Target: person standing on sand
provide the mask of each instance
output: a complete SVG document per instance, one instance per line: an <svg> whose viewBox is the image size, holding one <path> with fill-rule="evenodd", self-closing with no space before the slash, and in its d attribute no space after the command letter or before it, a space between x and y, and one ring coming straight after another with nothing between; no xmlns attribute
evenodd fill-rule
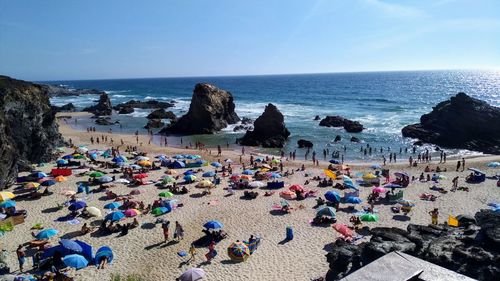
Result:
<svg viewBox="0 0 500 281"><path fill-rule="evenodd" d="M382 156L383 162L383 166L386 166L386 160L387 160L385 156L384 155Z"/></svg>
<svg viewBox="0 0 500 281"><path fill-rule="evenodd" d="M222 150L221 151L221 146L219 145L217 145L218 152L217 156L221 156Z"/></svg>
<svg viewBox="0 0 500 281"><path fill-rule="evenodd" d="M162 226L164 238L164 242L167 243L169 239L169 227L170 221L167 221L163 223Z"/></svg>
<svg viewBox="0 0 500 281"><path fill-rule="evenodd" d="M437 225L438 223L438 219L439 213L438 208L435 208L435 209L429 212L429 213L431 217L431 221L432 225Z"/></svg>
<svg viewBox="0 0 500 281"><path fill-rule="evenodd" d="M182 240L184 235L184 231L182 227L179 223L178 221L175 222L174 239L181 240Z"/></svg>
<svg viewBox="0 0 500 281"><path fill-rule="evenodd" d="M190 249L189 248L190 260L189 258L188 262L192 262L190 261L194 262L195 260L196 253L196 249L194 245L195 244L191 244Z"/></svg>
<svg viewBox="0 0 500 281"><path fill-rule="evenodd" d="M445 151L443 154L443 163L446 163L446 159L447 155Z"/></svg>
<svg viewBox="0 0 500 281"><path fill-rule="evenodd" d="M462 158L462 173L465 169L465 158Z"/></svg>
<svg viewBox="0 0 500 281"><path fill-rule="evenodd" d="M26 256L22 245L19 245L16 251L17 256L19 265L19 271L22 272L23 272L23 266L25 262L25 256Z"/></svg>
<svg viewBox="0 0 500 281"><path fill-rule="evenodd" d="M211 262L212 259L216 257L217 253L217 251L215 249L215 241L212 241L208 247L209 251L205 256L207 260L207 262Z"/></svg>
<svg viewBox="0 0 500 281"><path fill-rule="evenodd" d="M461 166L461 161L459 161L461 160L457 161L456 172L458 172Z"/></svg>

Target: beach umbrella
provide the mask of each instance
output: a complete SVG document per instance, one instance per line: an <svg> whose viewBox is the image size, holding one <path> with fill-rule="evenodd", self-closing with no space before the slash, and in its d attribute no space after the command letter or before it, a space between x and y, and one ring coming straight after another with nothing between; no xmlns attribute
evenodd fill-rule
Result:
<svg viewBox="0 0 500 281"><path fill-rule="evenodd" d="M270 161L272 162L271 163L275 164L279 164L281 161L278 159L274 159Z"/></svg>
<svg viewBox="0 0 500 281"><path fill-rule="evenodd" d="M348 182L352 183L353 182L351 178L349 176L345 175L344 176L343 174L342 179L344 182L344 183Z"/></svg>
<svg viewBox="0 0 500 281"><path fill-rule="evenodd" d="M341 197L339 193L335 191L328 191L325 193L325 197L328 201L336 203L340 202L340 199Z"/></svg>
<svg viewBox="0 0 500 281"><path fill-rule="evenodd" d="M395 188L402 188L402 186L397 184L391 183L384 186L386 188L392 188L390 189Z"/></svg>
<svg viewBox="0 0 500 281"><path fill-rule="evenodd" d="M103 176L99 178L98 177L98 181L101 183L108 183L113 181L113 178L108 176Z"/></svg>
<svg viewBox="0 0 500 281"><path fill-rule="evenodd" d="M52 179L48 179L48 180L42 182L41 185L44 186L51 186L56 184L56 181Z"/></svg>
<svg viewBox="0 0 500 281"><path fill-rule="evenodd" d="M14 198L16 196L13 193L4 191L2 192L0 192L0 202L7 201Z"/></svg>
<svg viewBox="0 0 500 281"><path fill-rule="evenodd" d="M124 218L125 217L124 213L119 211L115 211L115 212L110 213L107 215L105 217L106 220L114 221L118 221Z"/></svg>
<svg viewBox="0 0 500 281"><path fill-rule="evenodd" d="M177 173L178 172L172 169L169 169L165 171L166 174L171 175L176 175Z"/></svg>
<svg viewBox="0 0 500 281"><path fill-rule="evenodd" d="M180 275L179 280L182 281L196 281L201 279L205 276L205 272L203 269L199 268L192 268L190 269L189 269Z"/></svg>
<svg viewBox="0 0 500 281"><path fill-rule="evenodd" d="M148 177L148 175L144 173L139 173L141 174L134 175L134 179L143 179L147 177Z"/></svg>
<svg viewBox="0 0 500 281"><path fill-rule="evenodd" d="M360 220L362 221L373 222L377 222L379 219L378 215L373 214L369 213L365 214L364 214L360 216Z"/></svg>
<svg viewBox="0 0 500 281"><path fill-rule="evenodd" d="M124 163L126 162L123 158L119 157L114 157L111 161L118 164L119 163Z"/></svg>
<svg viewBox="0 0 500 281"><path fill-rule="evenodd" d="M211 165L212 166L217 168L222 167L222 164L218 162L212 162Z"/></svg>
<svg viewBox="0 0 500 281"><path fill-rule="evenodd" d="M346 198L343 199L344 203L353 204L358 204L362 202L362 200L358 197L350 196Z"/></svg>
<svg viewBox="0 0 500 281"><path fill-rule="evenodd" d="M11 200L6 200L8 201L4 201L0 203L0 208L9 208L14 207L16 206L16 202Z"/></svg>
<svg viewBox="0 0 500 281"><path fill-rule="evenodd" d="M266 185L266 184L260 181L253 181L249 183L249 185L248 183L249 187L254 188L258 188L265 187Z"/></svg>
<svg viewBox="0 0 500 281"><path fill-rule="evenodd" d="M328 161L332 164L337 164L337 165L342 163L340 161L335 159L332 159Z"/></svg>
<svg viewBox="0 0 500 281"><path fill-rule="evenodd" d="M374 164L370 166L372 169L382 169L382 166L378 164Z"/></svg>
<svg viewBox="0 0 500 281"><path fill-rule="evenodd" d="M152 166L152 163L151 162L146 160L141 160L143 161L139 161L138 160L137 165L144 167Z"/></svg>
<svg viewBox="0 0 500 281"><path fill-rule="evenodd" d="M80 253L84 250L82 248L79 244L72 240L66 239L61 239L59 242L60 245L64 248L73 252Z"/></svg>
<svg viewBox="0 0 500 281"><path fill-rule="evenodd" d="M161 181L163 184L175 182L176 181L173 177L169 176L164 176Z"/></svg>
<svg viewBox="0 0 500 281"><path fill-rule="evenodd" d="M288 190L284 190L286 191L283 191L279 193L280 197L288 200L292 200L296 198L296 193L292 191Z"/></svg>
<svg viewBox="0 0 500 281"><path fill-rule="evenodd" d="M129 166L131 169L136 170L141 169L141 166L140 166L136 164L133 164Z"/></svg>
<svg viewBox="0 0 500 281"><path fill-rule="evenodd" d="M149 161L150 159L150 158L143 156L139 156L134 159L137 161Z"/></svg>
<svg viewBox="0 0 500 281"><path fill-rule="evenodd" d="M346 237L351 237L355 234L353 232L347 225L339 223L336 223L331 226L335 229L335 230L341 234Z"/></svg>
<svg viewBox="0 0 500 281"><path fill-rule="evenodd" d="M500 162L491 162L487 164L487 167L493 168L497 168L500 167Z"/></svg>
<svg viewBox="0 0 500 281"><path fill-rule="evenodd" d="M270 178L274 179L281 178L281 175L278 173L271 173L271 174Z"/></svg>
<svg viewBox="0 0 500 281"><path fill-rule="evenodd" d="M73 155L69 155L71 154L67 155L66 155L62 157L62 159L69 160L69 159L73 159L74 158Z"/></svg>
<svg viewBox="0 0 500 281"><path fill-rule="evenodd" d="M169 157L165 154L159 154L154 157L156 158L167 158Z"/></svg>
<svg viewBox="0 0 500 281"><path fill-rule="evenodd" d="M133 195L138 195L142 193L143 191L139 189L135 189L133 190L128 194Z"/></svg>
<svg viewBox="0 0 500 281"><path fill-rule="evenodd" d="M170 198L168 197L172 197L175 195L171 192L169 191L165 191L158 194L160 195L157 196L161 197Z"/></svg>
<svg viewBox="0 0 500 281"><path fill-rule="evenodd" d="M51 229L46 229L39 232L35 237L37 239L48 239L58 234L58 231L54 229L50 228Z"/></svg>
<svg viewBox="0 0 500 281"><path fill-rule="evenodd" d="M318 210L316 215L319 216L326 216L334 218L336 217L336 213L334 208L332 207L325 206L319 209Z"/></svg>
<svg viewBox="0 0 500 281"><path fill-rule="evenodd" d="M97 251L94 258L94 262L97 266L103 258L107 258L108 262L108 264L111 263L114 257L113 253L111 248L107 246L101 246Z"/></svg>
<svg viewBox="0 0 500 281"><path fill-rule="evenodd" d="M223 224L221 222L214 220L213 220L206 222L203 226L204 228L211 229L219 229L223 228Z"/></svg>
<svg viewBox="0 0 500 281"><path fill-rule="evenodd" d="M173 158L178 159L183 159L186 157L184 155L180 154L178 155L173 156Z"/></svg>
<svg viewBox="0 0 500 281"><path fill-rule="evenodd" d="M192 182L196 180L196 176L192 175L185 175L183 179L187 182Z"/></svg>
<svg viewBox="0 0 500 281"><path fill-rule="evenodd" d="M205 177L211 177L215 176L215 172L211 171L210 171L203 173L202 176Z"/></svg>
<svg viewBox="0 0 500 281"><path fill-rule="evenodd" d="M61 194L69 197L75 195L76 193L75 191L69 190L63 190L61 193Z"/></svg>
<svg viewBox="0 0 500 281"><path fill-rule="evenodd" d="M63 176L61 175L56 177L53 179L57 182L63 182L68 180Z"/></svg>
<svg viewBox="0 0 500 281"><path fill-rule="evenodd" d="M399 204L403 206L410 207L416 206L415 205L411 200L401 199L400 199L396 202Z"/></svg>
<svg viewBox="0 0 500 281"><path fill-rule="evenodd" d="M80 146L76 149L76 153L77 152L81 154L85 154L84 153L88 152L88 148L85 146Z"/></svg>
<svg viewBox="0 0 500 281"><path fill-rule="evenodd" d="M86 203L83 201L77 201L73 203L67 208L71 211L76 211L80 209L84 209L82 208L86 207Z"/></svg>
<svg viewBox="0 0 500 281"><path fill-rule="evenodd" d="M363 180L367 181L372 180L377 178L377 176L376 176L372 173L367 173L362 176Z"/></svg>
<svg viewBox="0 0 500 281"><path fill-rule="evenodd" d="M353 189L357 191L360 189L353 184L355 183L349 182L344 182L344 187L346 188Z"/></svg>
<svg viewBox="0 0 500 281"><path fill-rule="evenodd" d="M199 182L196 186L196 187L203 188L208 188L212 186L214 184L211 181L207 180L203 180Z"/></svg>
<svg viewBox="0 0 500 281"><path fill-rule="evenodd" d="M89 177L95 177L93 178L100 177L104 176L104 173L97 171L93 171L95 172L91 172L89 175Z"/></svg>
<svg viewBox="0 0 500 281"><path fill-rule="evenodd" d="M291 191L295 191L302 192L304 191L304 188L300 185L295 184L289 187L290 192Z"/></svg>
<svg viewBox="0 0 500 281"><path fill-rule="evenodd" d="M196 174L196 172L190 169L190 170L185 171L183 174L186 175L191 175Z"/></svg>
<svg viewBox="0 0 500 281"><path fill-rule="evenodd" d="M122 206L122 204L118 202L113 202L109 203L105 205L104 206L105 209L114 209L118 208Z"/></svg>
<svg viewBox="0 0 500 281"><path fill-rule="evenodd" d="M247 175L252 175L255 173L251 170L247 169L243 171L242 174Z"/></svg>
<svg viewBox="0 0 500 281"><path fill-rule="evenodd" d="M66 256L62 259L65 265L69 267L72 267L76 269L80 269L84 268L88 265L88 261L82 256L77 254L71 254L73 255L68 255Z"/></svg>
<svg viewBox="0 0 500 281"><path fill-rule="evenodd" d="M241 176L237 174L233 174L230 178L230 179L232 182L236 182L239 181Z"/></svg>
<svg viewBox="0 0 500 281"><path fill-rule="evenodd" d="M94 207L89 207L88 206L87 211L91 216L97 217L101 217L102 216L101 212L98 208Z"/></svg>
<svg viewBox="0 0 500 281"><path fill-rule="evenodd" d="M25 184L24 187L27 188L37 188L41 185L39 183L33 182L29 182Z"/></svg>
<svg viewBox="0 0 500 281"><path fill-rule="evenodd" d="M56 164L63 165L69 164L68 163L68 161L64 159L60 159L56 161Z"/></svg>
<svg viewBox="0 0 500 281"><path fill-rule="evenodd" d="M271 169L271 166L267 164L262 164L261 166L262 168Z"/></svg>
<svg viewBox="0 0 500 281"><path fill-rule="evenodd" d="M138 210L136 209L128 209L124 211L124 215L127 217L133 217L138 215L142 213Z"/></svg>
<svg viewBox="0 0 500 281"><path fill-rule="evenodd" d="M386 191L387 190L383 187L376 187L372 189L372 192L379 193L385 193Z"/></svg>
<svg viewBox="0 0 500 281"><path fill-rule="evenodd" d="M229 159L225 159L224 162L227 163L233 163L233 160Z"/></svg>
<svg viewBox="0 0 500 281"><path fill-rule="evenodd" d="M337 179L336 174L332 171L328 169L324 169L324 171L325 175L334 180L336 180Z"/></svg>
<svg viewBox="0 0 500 281"><path fill-rule="evenodd" d="M262 162L263 160L263 158L259 157L257 157L257 159L256 157L254 161L257 162Z"/></svg>
<svg viewBox="0 0 500 281"><path fill-rule="evenodd" d="M161 215L171 211L172 210L166 207L158 207L152 210L152 212L153 215Z"/></svg>
<svg viewBox="0 0 500 281"><path fill-rule="evenodd" d="M436 177L440 180L445 180L448 178L445 176L440 174L441 175L439 175Z"/></svg>
<svg viewBox="0 0 500 281"><path fill-rule="evenodd" d="M396 172L393 174L397 177L401 177L406 176L404 177L409 177L409 174L405 172Z"/></svg>
<svg viewBox="0 0 500 281"><path fill-rule="evenodd" d="M242 180L248 181L252 180L252 176L248 175L241 175L240 178Z"/></svg>
<svg viewBox="0 0 500 281"><path fill-rule="evenodd" d="M48 176L46 173L40 172L35 172L29 175L29 177L33 178L37 178L39 179L44 178Z"/></svg>
<svg viewBox="0 0 500 281"><path fill-rule="evenodd" d="M250 255L250 251L248 247L245 243L241 242L233 242L227 249L228 256L232 259L230 260L232 260L241 262L247 260Z"/></svg>
<svg viewBox="0 0 500 281"><path fill-rule="evenodd" d="M130 183L130 181L126 179L122 178L118 179L114 182L117 183L122 183L126 184Z"/></svg>

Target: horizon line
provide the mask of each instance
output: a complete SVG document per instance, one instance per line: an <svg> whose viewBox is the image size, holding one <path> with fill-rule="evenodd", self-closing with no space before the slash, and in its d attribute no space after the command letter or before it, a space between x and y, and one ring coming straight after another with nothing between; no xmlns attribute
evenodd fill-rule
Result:
<svg viewBox="0 0 500 281"><path fill-rule="evenodd" d="M400 70L378 70L356 71L349 71L327 72L315 72L293 73L280 73L258 74L247 74L225 75L190 75L168 76L146 77L133 77L111 78L93 78L73 79L51 80L30 80L33 82L53 82L76 81L92 81L115 80L124 80L157 79L167 79L190 78L220 78L243 77L284 76L316 75L341 74L352 74L375 73L407 72L414 72L437 71L492 71L496 72L500 71L500 68L458 68L456 69L418 69L410 70L412 69Z"/></svg>

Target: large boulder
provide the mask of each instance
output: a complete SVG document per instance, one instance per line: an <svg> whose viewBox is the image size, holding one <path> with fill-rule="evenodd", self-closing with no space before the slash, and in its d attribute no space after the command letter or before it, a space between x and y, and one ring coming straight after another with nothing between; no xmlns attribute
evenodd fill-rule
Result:
<svg viewBox="0 0 500 281"><path fill-rule="evenodd" d="M146 129L160 128L164 126L165 124L159 119L150 119L144 127Z"/></svg>
<svg viewBox="0 0 500 281"><path fill-rule="evenodd" d="M331 252L327 254L327 260L331 266L327 276L327 280L337 280L392 251L400 251L441 266L478 280L497 280L500 273L500 213L489 210L482 210L475 215L475 219L469 218L466 224L456 227L409 224L406 230L395 228L380 227L371 229L371 236L370 241L355 245L349 244L341 240L335 242Z"/></svg>
<svg viewBox="0 0 500 281"><path fill-rule="evenodd" d="M175 101L165 102L153 100L142 101L134 100L130 100L130 101L116 105L112 108L115 110L119 111L124 107L129 107L143 109L158 109L162 108L164 109L172 107L175 105Z"/></svg>
<svg viewBox="0 0 500 281"><path fill-rule="evenodd" d="M177 118L175 114L171 111L164 111L166 110L162 108L160 109L155 110L149 114L146 118L149 119L167 119L176 120Z"/></svg>
<svg viewBox="0 0 500 281"><path fill-rule="evenodd" d="M340 116L326 116L325 118L321 120L319 124L320 126L331 127L342 127L348 132L353 133L362 132L364 128L362 124L361 123L357 121L353 121Z"/></svg>
<svg viewBox="0 0 500 281"><path fill-rule="evenodd" d="M232 94L213 85L205 83L200 83L195 86L190 106L189 111L175 122L164 128L159 132L165 134L211 134L225 128L229 124L234 124L241 120L234 111L235 107Z"/></svg>
<svg viewBox="0 0 500 281"><path fill-rule="evenodd" d="M257 118L254 123L254 129L251 131L247 131L244 136L237 141L242 145L253 146L260 146L271 148L281 148L285 145L286 141L290 134L284 123L284 118L281 112L272 104L268 104L265 109L262 115Z"/></svg>
<svg viewBox="0 0 500 281"><path fill-rule="evenodd" d="M129 114L134 112L135 110L132 106L128 105L120 107L119 106L118 113L119 114Z"/></svg>
<svg viewBox="0 0 500 281"><path fill-rule="evenodd" d="M97 116L102 116L111 115L112 113L112 109L111 102L107 94L106 93L102 93L96 105L91 106L83 109L82 111L90 112Z"/></svg>
<svg viewBox="0 0 500 281"><path fill-rule="evenodd" d="M298 147L301 148L311 148L313 147L313 143L310 141L303 139L299 139L297 142Z"/></svg>
<svg viewBox="0 0 500 281"><path fill-rule="evenodd" d="M52 106L53 110L56 112L72 112L76 111L76 108L73 103L69 103L62 106Z"/></svg>
<svg viewBox="0 0 500 281"><path fill-rule="evenodd" d="M0 188L1 189L14 182L19 170L29 169L32 163L48 162L52 160L56 147L63 145L63 140L58 130L58 126L55 120L55 111L50 107L49 96L44 86L15 79L0 75Z"/></svg>
<svg viewBox="0 0 500 281"><path fill-rule="evenodd" d="M500 112L500 108L492 106L485 102L471 97L463 93L459 93L447 101L440 102L430 113L422 115L420 119L420 123L406 126L402 130L402 135L405 137L417 138L424 142L436 144L444 147L474 150L494 154L500 154Z"/></svg>

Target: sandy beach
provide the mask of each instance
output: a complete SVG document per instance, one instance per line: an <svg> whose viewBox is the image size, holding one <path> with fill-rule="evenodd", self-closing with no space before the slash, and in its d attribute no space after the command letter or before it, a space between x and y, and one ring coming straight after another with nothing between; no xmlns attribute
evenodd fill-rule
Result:
<svg viewBox="0 0 500 281"><path fill-rule="evenodd" d="M77 182L87 180L87 176L80 177L73 175L66 180L51 187L54 194L35 201L18 201L17 209L26 209L28 213L25 223L16 226L14 231L6 233L1 242L8 253L7 261L12 270L18 268L15 253L17 246L31 240L31 227L39 222L46 228L59 229L59 238L74 238L88 243L96 249L105 244L113 249L115 256L113 263L103 270L98 270L94 265L75 272L76 280L109 280L112 274L136 274L147 280L173 280L186 270L193 267L201 267L207 272L206 280L311 280L325 275L329 268L325 256L332 242L341 236L331 227L312 226L309 222L316 214L314 197L300 201L290 200L291 205L295 210L288 214L277 214L272 211L273 203L280 203L279 190L271 196L264 196L265 189L256 189L260 196L253 200L242 200L243 190L236 190L234 195L227 196L228 179L224 179L209 195L202 196L201 191L190 184L188 194L174 196L184 205L161 217L172 222L171 233L175 221L181 223L185 231L185 238L179 242L164 244L161 226L151 214L138 216L140 226L129 231L128 235L119 237L115 234L99 237L92 234L74 237L84 222L99 226L100 220L79 218L80 224L74 225L54 220L69 213L67 209L57 210L56 206L65 202L68 198L60 193L64 190L76 190ZM480 209L488 208L487 203L500 202L500 193L495 180L489 179L479 184L466 184L465 178L470 172L455 172L456 160L451 159L445 164L438 164L435 160L428 164L432 170L438 165L449 172L440 173L447 178L439 181L438 185L448 191L446 195L429 189L435 183L414 181L404 191L404 198L413 201L415 205L407 220L395 220L389 204L375 203L375 210L381 219L377 222L368 222L363 225L370 227L383 226L405 228L409 223L422 224L430 223L429 211L439 207L439 223L447 222L448 215L473 215ZM176 253L189 250L191 242L202 236L203 224L210 220L220 220L229 236L216 245L217 255L211 263L204 262L207 248L198 248L196 261L187 264L188 257L181 257ZM311 161L284 161L284 170L296 170L304 163L307 169L283 178L286 190L292 184L300 184L309 189L318 191L317 195L322 197L331 187L318 187L315 180L305 186L304 182L314 176L325 177L323 171L328 165L328 161L320 161L319 167L313 166ZM223 150L222 156L216 157L205 151L148 145L149 136L138 136L143 145L138 148L152 158L159 153L170 155L185 153L199 154L209 162L230 158L234 160L233 173L242 173L242 167L239 163L240 153L234 150ZM65 139L79 145L86 145L91 149L106 149L110 147L110 138L116 146L122 139L125 145L136 145L135 135L106 134L108 143L90 145L90 133L74 130L59 118L60 130ZM227 247L236 240L246 240L251 235L259 235L263 240L256 251L246 262L232 263L227 254ZM139 195L134 195L134 199L149 204L158 198L159 189L152 184L134 188L116 182L111 189L115 194L128 194L133 188L145 191ZM474 167L486 172L487 176L494 176L500 170L486 167L486 163L500 160L500 156L484 156L466 159L466 168ZM403 171L418 178L427 164L420 164L416 167L409 167L407 156L403 155L397 164L388 163L386 168L392 172ZM93 193L86 195L79 193L77 198L104 211L103 206L113 200L103 200L104 193ZM351 165L353 180L358 179L355 175L373 171L370 167L371 163L356 163ZM366 200L371 191L372 187L360 187L361 204L355 206L358 211L367 205ZM344 203L336 216L338 222L348 224L352 214L346 211ZM459 186L469 187L469 192L459 190L451 193L452 179L459 175ZM148 180L157 180L164 175L165 169L148 172ZM419 200L420 193L430 193L438 196L434 202ZM285 241L285 229L289 226L293 227L295 236L291 241ZM54 162L38 169L48 173L54 166ZM242 158L244 163L249 164L250 148ZM205 171L213 171L213 166L201 167ZM70 148L65 148L65 155L74 151ZM52 244L57 244L58 238L51 238ZM31 269L31 258L25 267ZM178 169L179 175L186 169ZM132 218L126 218L125 222L131 222ZM27 251L28 257L34 251ZM365 237L355 243L369 238ZM343 195L344 191L336 190ZM94 137L102 134L94 133Z"/></svg>

